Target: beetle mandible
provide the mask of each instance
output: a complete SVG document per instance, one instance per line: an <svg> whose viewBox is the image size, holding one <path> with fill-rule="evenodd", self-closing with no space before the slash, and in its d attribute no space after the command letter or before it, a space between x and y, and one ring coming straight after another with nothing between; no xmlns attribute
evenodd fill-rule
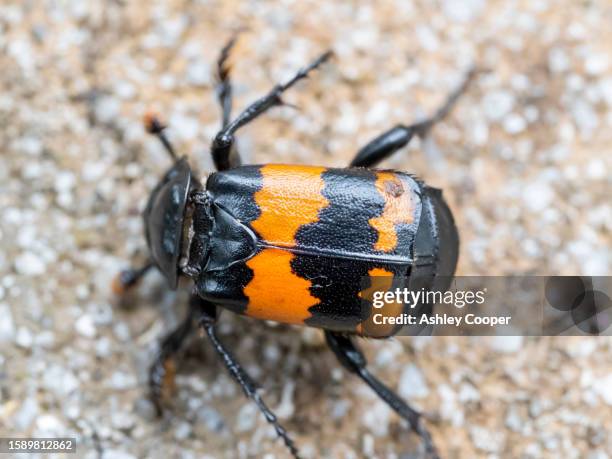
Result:
<svg viewBox="0 0 612 459"><path fill-rule="evenodd" d="M281 94L329 59L332 52L326 52L284 84L279 84L232 120L232 90L228 61L235 37L223 48L217 63L217 96L222 112L222 126L212 143L211 153L217 170L201 183L184 157L179 158L164 132L165 127L155 115L145 116L145 128L161 141L174 163L152 192L143 215L150 260L143 268L121 271L114 286L121 292L134 285L152 267L157 267L174 290L181 275L192 279L194 284L186 319L162 341L161 349L151 367L149 380L152 399L160 412L163 382L168 374L168 364L196 325L202 330L245 395L253 400L295 457L299 457L297 447L257 391L257 385L218 338L216 327L220 308L259 319L323 328L327 343L343 367L363 380L379 397L408 422L412 430L421 437L428 457L439 456L419 413L368 371L364 355L352 340L356 336L369 336L363 326L362 280L377 276L419 278L430 289L438 279L453 276L457 261L459 240L452 215L440 191L403 172L372 169L380 162L407 144L415 136L424 138L434 125L447 115L476 72L471 69L462 83L431 117L411 125L397 125L362 147L346 169L283 164L242 165L235 143L235 132L271 108L283 104Z"/></svg>

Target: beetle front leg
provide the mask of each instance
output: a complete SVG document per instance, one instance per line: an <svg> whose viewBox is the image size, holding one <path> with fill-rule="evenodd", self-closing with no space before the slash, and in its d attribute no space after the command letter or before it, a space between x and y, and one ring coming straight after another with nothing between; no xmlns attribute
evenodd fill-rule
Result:
<svg viewBox="0 0 612 459"><path fill-rule="evenodd" d="M433 116L422 121L408 126L398 125L375 138L362 148L358 152L349 165L353 167L373 167L390 156L401 148L407 145L414 135L423 138L429 133L433 126L444 119L454 106L461 95L466 91L477 70L473 69L468 72L463 81L447 98L443 105L435 112Z"/></svg>
<svg viewBox="0 0 612 459"><path fill-rule="evenodd" d="M245 371L240 364L224 345L219 341L216 331L216 325L218 317L217 307L211 303L198 297L197 311L196 316L198 325L206 334L213 347L222 360L232 377L241 387L245 395L256 403L260 411L269 423L273 425L278 436L281 437L294 458L299 459L299 452L293 441L289 436L287 432L278 421L277 417L267 406L258 392L258 386Z"/></svg>
<svg viewBox="0 0 612 459"><path fill-rule="evenodd" d="M326 340L328 345L345 369L358 376L385 402L404 419L408 422L412 430L421 437L427 453L430 458L435 459L439 458L438 454L434 445L430 434L423 424L421 414L411 407L394 392L370 373L366 368L367 362L361 350L353 343L349 337L335 332L325 331Z"/></svg>
<svg viewBox="0 0 612 459"><path fill-rule="evenodd" d="M132 288L137 285L140 280L144 277L153 266L153 263L149 261L146 264L139 268L129 268L119 272L112 282L112 291L117 295L122 295Z"/></svg>

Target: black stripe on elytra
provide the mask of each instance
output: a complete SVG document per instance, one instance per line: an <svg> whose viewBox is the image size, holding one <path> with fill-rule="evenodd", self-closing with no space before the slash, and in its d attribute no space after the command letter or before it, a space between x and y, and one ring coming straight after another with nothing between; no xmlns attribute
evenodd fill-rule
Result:
<svg viewBox="0 0 612 459"><path fill-rule="evenodd" d="M311 282L310 293L321 301L308 309L312 316L304 321L308 325L340 330L352 330L361 320L361 304L358 295L361 290L361 280L375 265L372 261L333 257L330 253L372 253L372 248L377 238L377 231L369 225L368 221L382 213L384 206L384 200L375 187L376 174L368 169L328 169L321 175L324 183L322 195L329 201L329 205L320 211L318 221L301 227L296 234L297 247L324 249L327 255L307 254L297 254L291 263L292 270L301 277Z"/></svg>
<svg viewBox="0 0 612 459"><path fill-rule="evenodd" d="M261 173L261 166L254 166L250 165L211 174L207 181L206 188L214 202L243 223L248 225L259 218L260 210L255 201L255 193L263 188L263 177ZM254 274L252 269L247 266L245 262L239 262L221 271L210 271L202 274L195 284L199 295L233 311L241 314L246 311L248 303L248 297L243 294L244 287L253 279Z"/></svg>

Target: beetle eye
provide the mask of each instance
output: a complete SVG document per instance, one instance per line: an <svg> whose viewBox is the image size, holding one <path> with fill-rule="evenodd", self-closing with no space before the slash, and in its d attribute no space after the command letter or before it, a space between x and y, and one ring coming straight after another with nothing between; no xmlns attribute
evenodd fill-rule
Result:
<svg viewBox="0 0 612 459"><path fill-rule="evenodd" d="M146 237L153 261L157 267L167 279L171 288L176 288L178 281L178 262L180 254L184 213L191 182L191 171L187 159L183 157L175 163L152 192L148 203L143 215Z"/></svg>

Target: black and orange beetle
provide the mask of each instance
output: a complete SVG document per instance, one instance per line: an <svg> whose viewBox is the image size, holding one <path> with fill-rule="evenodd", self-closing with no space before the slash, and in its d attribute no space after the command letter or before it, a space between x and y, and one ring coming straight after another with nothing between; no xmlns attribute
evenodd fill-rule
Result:
<svg viewBox="0 0 612 459"><path fill-rule="evenodd" d="M271 108L282 104L281 94L329 58L329 51L298 72L288 83L275 86L269 93L249 106L236 119L230 120L232 95L227 59L235 40L231 40L223 50L218 61L218 97L222 110L222 127L212 144L212 154L217 170L202 183L194 174L186 158L178 158L164 133L165 126L153 115L145 119L146 129L159 138L175 162L153 191L144 212L144 224L151 260L144 268L123 271L118 278L117 288L122 290L133 285L153 266L160 270L172 288L176 288L179 275L188 276L194 283L188 317L163 340L159 354L150 371L151 396L159 409L163 381L168 369L167 365L196 324L209 339L232 376L275 428L294 457L300 457L293 441L257 392L255 383L220 341L215 333L219 307L254 318L322 328L330 348L344 367L361 378L421 436L428 456L437 458L437 452L419 414L367 370L365 357L352 341L352 336L369 336L361 326L365 319L362 309L362 280L372 276L420 277L422 287L432 287L438 278L454 275L458 253L458 237L452 214L439 191L403 172L370 169L408 143L414 135L422 137L448 113L473 76L471 71L463 83L430 119L408 126L399 125L379 136L359 151L347 169L294 165L242 165L234 144L236 131Z"/></svg>

